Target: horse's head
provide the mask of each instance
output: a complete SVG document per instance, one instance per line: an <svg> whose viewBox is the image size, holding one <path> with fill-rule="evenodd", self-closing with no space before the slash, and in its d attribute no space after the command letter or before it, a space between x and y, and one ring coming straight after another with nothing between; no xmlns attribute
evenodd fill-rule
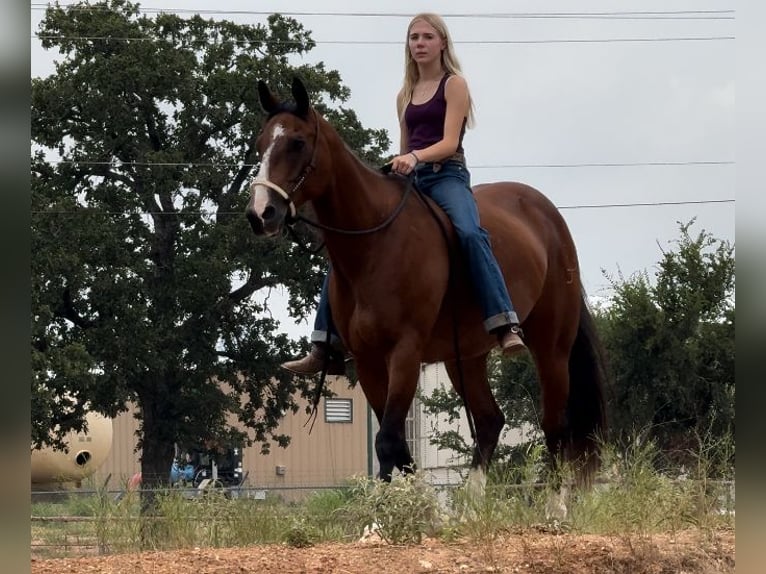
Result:
<svg viewBox="0 0 766 574"><path fill-rule="evenodd" d="M294 103L280 102L263 81L259 81L258 86L260 101L263 108L269 115L256 144L260 159L260 170L250 186L251 196L246 209L246 215L256 235L274 235L280 232L288 216L294 217L298 207L312 198L312 188L317 189L317 181L311 181L316 167L320 125L319 117L310 105L307 92L301 81L295 77L292 84Z"/></svg>

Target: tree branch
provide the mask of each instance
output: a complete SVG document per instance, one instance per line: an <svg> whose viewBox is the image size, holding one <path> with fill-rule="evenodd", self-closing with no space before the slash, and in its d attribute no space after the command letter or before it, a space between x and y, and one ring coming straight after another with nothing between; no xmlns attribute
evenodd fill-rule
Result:
<svg viewBox="0 0 766 574"><path fill-rule="evenodd" d="M123 183L131 188L135 186L135 182L130 178L126 175L114 172L107 169L102 173L97 174L111 180L117 181Z"/></svg>
<svg viewBox="0 0 766 574"><path fill-rule="evenodd" d="M238 193L243 183L250 173L252 168L249 164L248 159L251 158L254 152L257 136L254 135L251 139L247 150L244 157L244 163L235 176L231 184L227 190L226 194L230 196Z"/></svg>
<svg viewBox="0 0 766 574"><path fill-rule="evenodd" d="M91 321L83 317L75 310L70 289L67 285L62 294L62 301L55 311L55 315L67 319L77 326L84 329L92 327L94 323Z"/></svg>
<svg viewBox="0 0 766 574"><path fill-rule="evenodd" d="M261 280L260 277L256 278L256 273L251 269L250 275L247 281L243 285L231 292L228 296L229 301L233 304L237 304L252 295L254 292L267 285L268 283Z"/></svg>

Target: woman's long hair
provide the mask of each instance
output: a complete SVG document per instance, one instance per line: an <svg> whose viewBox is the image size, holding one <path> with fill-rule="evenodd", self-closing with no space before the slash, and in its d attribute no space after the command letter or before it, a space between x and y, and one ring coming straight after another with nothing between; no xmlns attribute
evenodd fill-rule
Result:
<svg viewBox="0 0 766 574"><path fill-rule="evenodd" d="M411 54L409 47L409 35L411 27L416 21L421 20L433 27L445 42L445 47L441 55L442 68L449 74L462 76L462 70L455 52L452 40L445 22L439 15L432 13L420 13L413 17L408 26L404 50L405 54L405 72L402 89L399 94L398 107L402 113L411 99L415 84L419 78L419 73L417 65ZM467 121L467 126L471 127L474 122L474 105L469 90L469 107Z"/></svg>

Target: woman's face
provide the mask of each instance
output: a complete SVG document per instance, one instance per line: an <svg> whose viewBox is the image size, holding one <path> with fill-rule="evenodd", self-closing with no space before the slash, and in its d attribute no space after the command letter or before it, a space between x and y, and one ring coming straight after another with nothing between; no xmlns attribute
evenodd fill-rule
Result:
<svg viewBox="0 0 766 574"><path fill-rule="evenodd" d="M411 56L418 64L426 64L441 57L441 53L445 46L445 42L441 37L435 28L423 20L416 20L409 29L408 44Z"/></svg>

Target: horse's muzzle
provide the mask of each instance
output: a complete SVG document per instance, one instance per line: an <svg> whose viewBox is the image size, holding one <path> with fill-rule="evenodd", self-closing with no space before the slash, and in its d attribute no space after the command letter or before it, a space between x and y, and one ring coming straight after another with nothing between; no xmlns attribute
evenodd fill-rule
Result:
<svg viewBox="0 0 766 574"><path fill-rule="evenodd" d="M246 217L249 222L251 227L253 231L256 235L264 235L264 229L262 221L260 217L249 207L246 211Z"/></svg>
<svg viewBox="0 0 766 574"><path fill-rule="evenodd" d="M246 210L246 216L254 233L258 235L272 236L280 233L285 219L286 211L272 204L267 204L259 215L251 205Z"/></svg>

